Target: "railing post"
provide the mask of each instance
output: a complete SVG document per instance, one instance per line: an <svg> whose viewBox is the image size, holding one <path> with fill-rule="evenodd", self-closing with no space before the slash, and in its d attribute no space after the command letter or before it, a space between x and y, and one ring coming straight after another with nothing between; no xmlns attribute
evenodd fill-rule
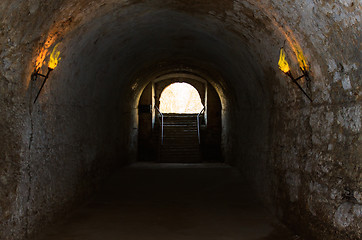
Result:
<svg viewBox="0 0 362 240"><path fill-rule="evenodd" d="M197 124L198 136L198 140L199 144L201 144L200 131L200 115L204 112L205 108L205 106L197 116Z"/></svg>
<svg viewBox="0 0 362 240"><path fill-rule="evenodd" d="M154 106L155 110L156 109L158 113L158 117L162 116L161 117L161 145L163 145L164 135L164 117L163 113L161 113L157 106Z"/></svg>
<svg viewBox="0 0 362 240"><path fill-rule="evenodd" d="M161 114L161 145L163 145L164 131L164 117L162 113Z"/></svg>

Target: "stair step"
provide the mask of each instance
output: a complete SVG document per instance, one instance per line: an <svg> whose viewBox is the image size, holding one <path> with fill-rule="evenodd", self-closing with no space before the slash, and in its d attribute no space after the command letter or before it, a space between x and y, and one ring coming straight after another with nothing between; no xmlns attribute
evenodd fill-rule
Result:
<svg viewBox="0 0 362 240"><path fill-rule="evenodd" d="M198 137L197 135L193 134L172 134L168 133L167 135L167 133L163 135L164 139L193 139L193 138L197 139Z"/></svg>
<svg viewBox="0 0 362 240"><path fill-rule="evenodd" d="M198 139L197 134L196 136L192 135L184 135L178 134L180 135L172 134L165 134L164 137L164 139L171 139L178 140L176 139L185 140L194 140Z"/></svg>
<svg viewBox="0 0 362 240"><path fill-rule="evenodd" d="M194 153L199 153L199 149L187 149L187 151L183 150L185 149L180 149L171 148L167 149L162 149L161 153L163 153L167 152L172 153L176 152L185 154Z"/></svg>
<svg viewBox="0 0 362 240"><path fill-rule="evenodd" d="M198 130L197 132L197 129L187 129L183 128L179 129L172 129L166 128L165 127L164 132L168 132L183 133L190 133L197 134Z"/></svg>
<svg viewBox="0 0 362 240"><path fill-rule="evenodd" d="M190 159L192 160L188 159L189 160L181 159L177 159L172 161L168 159L166 160L161 160L158 162L163 163L199 163L200 161L196 159Z"/></svg>
<svg viewBox="0 0 362 240"><path fill-rule="evenodd" d="M194 120L186 120L188 119L178 120L174 119L172 120L168 119L164 119L164 123L168 123L181 124L197 124L197 120L196 119Z"/></svg>
<svg viewBox="0 0 362 240"><path fill-rule="evenodd" d="M178 139L185 140L194 139L198 139L198 136L197 135L193 135L177 134L164 134L164 139Z"/></svg>
<svg viewBox="0 0 362 240"><path fill-rule="evenodd" d="M184 132L188 132L197 134L198 130L197 132L197 127L196 129L188 128L181 128L177 129L173 128L164 128L164 132L180 132L180 133Z"/></svg>
<svg viewBox="0 0 362 240"><path fill-rule="evenodd" d="M170 124L164 123L164 129L197 129L197 124Z"/></svg>
<svg viewBox="0 0 362 240"><path fill-rule="evenodd" d="M162 145L161 149L178 149L185 150L194 149L198 149L196 150L201 149L197 146L196 148L194 145L190 145L174 144L166 144Z"/></svg>
<svg viewBox="0 0 362 240"><path fill-rule="evenodd" d="M197 124L176 124L178 125L174 124L164 124L164 130L165 128L170 129L184 129L182 128L189 129L197 129Z"/></svg>
<svg viewBox="0 0 362 240"><path fill-rule="evenodd" d="M163 141L164 143L171 142L188 143L196 145L198 145L198 140L197 136L195 137L189 137L175 136L177 137L173 136L164 136L164 140Z"/></svg>
<svg viewBox="0 0 362 240"><path fill-rule="evenodd" d="M178 125L172 124L164 124L164 129L197 129L197 125L190 125L182 124Z"/></svg>
<svg viewBox="0 0 362 240"><path fill-rule="evenodd" d="M174 148L164 148L166 149L161 149L161 153L168 152L176 152L188 154L189 153L196 153L194 152L198 153L200 152L199 149L182 149L178 148L180 149Z"/></svg>
<svg viewBox="0 0 362 240"><path fill-rule="evenodd" d="M200 156L200 155L191 156L185 155L162 155L161 154L160 159L170 159L174 160L179 159L187 159L185 160L195 159L199 161L201 157Z"/></svg>
<svg viewBox="0 0 362 240"><path fill-rule="evenodd" d="M185 154L187 153L177 152L164 152L159 155L164 156L183 156L198 157L202 154L197 153L199 152L193 153L189 153Z"/></svg>
<svg viewBox="0 0 362 240"><path fill-rule="evenodd" d="M186 131L187 132L193 132L197 133L197 128L183 128L185 127L179 128L169 128L165 127L164 130L164 131L177 132L182 132Z"/></svg>
<svg viewBox="0 0 362 240"><path fill-rule="evenodd" d="M160 156L164 158L165 157L187 157L194 158L198 158L202 155L198 154L192 154L194 155L187 154L189 155L185 154L161 154Z"/></svg>
<svg viewBox="0 0 362 240"><path fill-rule="evenodd" d="M175 118L192 118L197 117L198 114L164 114L164 117Z"/></svg>
<svg viewBox="0 0 362 240"><path fill-rule="evenodd" d="M164 128L164 132L171 132L182 133L186 132L187 133L192 133L197 134L198 130L197 132L197 129L192 129L182 128L178 129L170 128Z"/></svg>
<svg viewBox="0 0 362 240"><path fill-rule="evenodd" d="M162 147L161 150L164 151L173 151L186 152L195 151L199 151L199 148L195 148L189 147L191 148L180 147L174 146L171 146L167 147Z"/></svg>
<svg viewBox="0 0 362 240"><path fill-rule="evenodd" d="M164 139L163 144L165 146L170 145L187 146L194 146L198 148L199 147L198 140L199 139L194 139L188 140L183 141L179 139Z"/></svg>
<svg viewBox="0 0 362 240"><path fill-rule="evenodd" d="M195 159L199 159L199 160L201 159L201 155L191 155L175 154L161 154L160 157L160 159L168 159L166 158L173 159L180 158Z"/></svg>
<svg viewBox="0 0 362 240"><path fill-rule="evenodd" d="M169 136L165 136L163 141L164 143L164 144L169 142L173 143L171 142L184 143L189 143L193 145L198 145L198 138L196 137L191 137L193 138L187 137L179 137Z"/></svg>
<svg viewBox="0 0 362 240"><path fill-rule="evenodd" d="M186 146L190 146L199 147L198 141L197 137L196 139L164 139L163 144L164 145L173 145Z"/></svg>
<svg viewBox="0 0 362 240"><path fill-rule="evenodd" d="M165 138L172 139L191 139L196 138L196 139L198 138L197 134L193 134L185 133L184 134L178 133L164 133L164 135L163 136L165 140Z"/></svg>
<svg viewBox="0 0 362 240"><path fill-rule="evenodd" d="M190 152L199 152L199 148L186 148L180 147L170 146L172 147L161 148L162 152L168 151L170 152L175 151L187 153Z"/></svg>

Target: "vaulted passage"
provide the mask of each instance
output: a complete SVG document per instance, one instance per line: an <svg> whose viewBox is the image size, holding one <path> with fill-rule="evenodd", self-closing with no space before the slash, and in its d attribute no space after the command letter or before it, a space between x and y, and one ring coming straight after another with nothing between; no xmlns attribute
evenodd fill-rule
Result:
<svg viewBox="0 0 362 240"><path fill-rule="evenodd" d="M309 239L361 239L362 197L362 166L360 46L360 2L356 0L331 1L311 0L296 1L280 0L261 1L245 0L205 1L169 0L163 1L83 0L25 1L1 0L0 9L0 240L30 239L44 232L47 227L66 216L105 186L104 194L119 201L123 194L113 190L126 188L122 203L133 202L132 193L145 198L129 207L119 208L119 215L136 213L141 209L152 211L152 198L142 194L148 191L137 181L151 177L150 186L158 181L164 184L154 188L156 193L179 191L197 195L193 208L206 212L201 203L216 208L242 240L248 225L240 220L242 213L227 214L221 204L243 202L242 192L251 192L270 217L283 223L290 229L283 232ZM190 84L198 91L204 110L200 115L194 146L200 154L192 167L177 169L158 163L180 155L180 151L160 159L162 135L159 120L160 97L163 89L176 81ZM199 171L218 197L223 193L214 180L219 179L221 185L232 188L224 201L209 201L209 194L196 176ZM290 65L282 67L286 74L279 69L278 62L281 51ZM131 168L145 161L156 168ZM207 231L203 229L198 239L208 238ZM210 171L209 164L223 166ZM177 177L185 177L186 182L178 181ZM165 142L170 135L165 128ZM179 184L173 188L167 181ZM193 179L202 185L193 186ZM172 138L178 132L172 129Z"/></svg>

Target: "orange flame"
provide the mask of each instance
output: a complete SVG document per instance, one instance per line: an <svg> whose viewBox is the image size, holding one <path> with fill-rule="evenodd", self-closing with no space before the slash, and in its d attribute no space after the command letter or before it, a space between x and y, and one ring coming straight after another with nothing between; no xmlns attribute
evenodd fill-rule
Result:
<svg viewBox="0 0 362 240"><path fill-rule="evenodd" d="M303 71L308 71L309 69L308 64L305 58L301 47L294 34L292 30L285 21L277 22L275 17L277 14L269 9L262 7L263 11L272 21L272 23L285 38L294 52L300 67ZM295 60L294 57L293 60Z"/></svg>
<svg viewBox="0 0 362 240"><path fill-rule="evenodd" d="M304 71L308 71L308 66L302 50L300 48L296 48L296 52L297 58L300 68Z"/></svg>
<svg viewBox="0 0 362 240"><path fill-rule="evenodd" d="M57 51L57 50L59 43L54 47L54 48L50 56L50 58L48 66L51 69L55 69L61 59L59 56L60 55L60 51Z"/></svg>
<svg viewBox="0 0 362 240"><path fill-rule="evenodd" d="M295 39L294 37L290 38L286 33L285 35L292 49L295 54L300 68L304 71L308 71L309 69L307 62L307 61L304 56L303 51L300 45ZM290 35L292 35L291 32Z"/></svg>
<svg viewBox="0 0 362 240"><path fill-rule="evenodd" d="M289 72L290 70L290 68L288 62L287 63L285 53L283 48L281 48L280 51L280 56L279 60L278 65L280 69L281 70L285 73Z"/></svg>
<svg viewBox="0 0 362 240"><path fill-rule="evenodd" d="M49 49L54 43L56 39L55 37L49 36L46 41L39 54L36 60L36 69L38 69L42 67L44 63L46 57L49 51Z"/></svg>

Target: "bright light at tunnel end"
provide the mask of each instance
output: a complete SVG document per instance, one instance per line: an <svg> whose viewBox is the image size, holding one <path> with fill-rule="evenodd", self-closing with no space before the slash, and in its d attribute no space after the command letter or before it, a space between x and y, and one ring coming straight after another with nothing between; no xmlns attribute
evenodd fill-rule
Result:
<svg viewBox="0 0 362 240"><path fill-rule="evenodd" d="M191 85L187 83L173 83L164 89L161 95L160 100L160 111L164 113L179 113L177 114L185 113L189 114L198 113L205 107L202 104L200 96L197 90Z"/></svg>

